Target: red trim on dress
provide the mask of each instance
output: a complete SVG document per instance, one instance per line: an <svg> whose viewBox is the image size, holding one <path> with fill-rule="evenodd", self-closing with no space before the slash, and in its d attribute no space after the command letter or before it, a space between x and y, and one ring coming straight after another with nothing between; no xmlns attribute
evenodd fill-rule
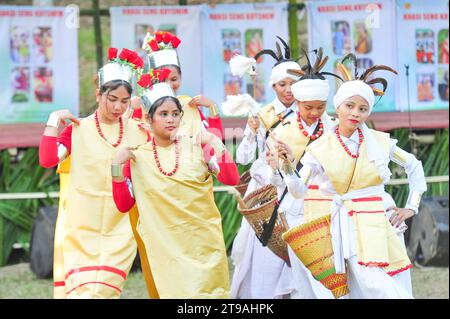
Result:
<svg viewBox="0 0 450 319"><path fill-rule="evenodd" d="M319 189L319 185L310 185L309 184L308 189L313 189L318 190Z"/></svg>
<svg viewBox="0 0 450 319"><path fill-rule="evenodd" d="M106 271L114 273L120 275L125 281L127 276L125 272L119 269L109 266L86 266L84 267L76 268L72 269L68 272L67 273L65 279L67 280L68 277L75 273L77 273L87 271Z"/></svg>
<svg viewBox="0 0 450 319"><path fill-rule="evenodd" d="M348 212L349 216L353 216L353 214L368 213L385 213L385 211L384 210L370 211L356 211L352 210Z"/></svg>
<svg viewBox="0 0 450 319"><path fill-rule="evenodd" d="M54 282L54 287L58 287L65 286L65 282L63 281L56 281L58 282Z"/></svg>
<svg viewBox="0 0 450 319"><path fill-rule="evenodd" d="M363 266L370 267L385 267L389 266L389 263L385 262L366 262L358 261L358 264Z"/></svg>
<svg viewBox="0 0 450 319"><path fill-rule="evenodd" d="M378 201L382 201L382 197L363 197L365 198L360 198L352 199L353 202L365 202Z"/></svg>
<svg viewBox="0 0 450 319"><path fill-rule="evenodd" d="M86 282L79 285L71 289L67 294L69 294L78 288L88 284L101 284L107 286L116 290L120 293L121 293L121 289L115 286L104 282L92 281L90 282Z"/></svg>
<svg viewBox="0 0 450 319"><path fill-rule="evenodd" d="M411 264L408 265L402 268L392 271L391 271L387 273L391 276L397 275L399 273L409 269L413 267L413 265Z"/></svg>

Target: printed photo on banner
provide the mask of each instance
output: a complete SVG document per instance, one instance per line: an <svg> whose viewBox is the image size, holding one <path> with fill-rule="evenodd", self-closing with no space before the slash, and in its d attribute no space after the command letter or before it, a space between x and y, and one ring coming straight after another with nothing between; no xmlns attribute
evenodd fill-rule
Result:
<svg viewBox="0 0 450 319"><path fill-rule="evenodd" d="M332 35L333 39L332 41L334 54L339 55L344 55L352 51L350 33L350 24L346 21L332 21L331 23Z"/></svg>
<svg viewBox="0 0 450 319"><path fill-rule="evenodd" d="M449 30L447 29L443 29L438 32L438 59L439 63L444 64L448 64L449 62Z"/></svg>
<svg viewBox="0 0 450 319"><path fill-rule="evenodd" d="M135 37L134 44L134 51L136 51L143 60L147 69L148 65L147 52L143 49L142 48L144 39L147 33L154 34L155 30L155 28L150 24L136 24L134 28L134 33Z"/></svg>
<svg viewBox="0 0 450 319"><path fill-rule="evenodd" d="M353 29L354 49L355 53L360 54L367 54L371 52L372 50L372 36L369 28L367 28L365 24L365 20L356 20L353 25Z"/></svg>
<svg viewBox="0 0 450 319"><path fill-rule="evenodd" d="M30 37L30 33L29 29L23 26L13 26L10 30L10 56L12 62L17 64L30 63L30 43L29 45Z"/></svg>
<svg viewBox="0 0 450 319"><path fill-rule="evenodd" d="M225 100L227 95L235 95L240 94L242 90L243 84L242 78L238 77L239 76L234 76L229 72L225 72L224 75L224 97L223 97Z"/></svg>
<svg viewBox="0 0 450 319"><path fill-rule="evenodd" d="M439 68L438 69L438 90L440 98L443 101L449 101L449 71L448 67L446 68L441 67Z"/></svg>
<svg viewBox="0 0 450 319"><path fill-rule="evenodd" d="M434 31L430 29L416 29L416 50L417 62L424 64L430 64L434 63L435 59L434 54Z"/></svg>
<svg viewBox="0 0 450 319"><path fill-rule="evenodd" d="M222 29L222 36L223 54L223 58L226 63L228 63L233 55L242 53L241 37L241 33L240 30L236 29Z"/></svg>
<svg viewBox="0 0 450 319"><path fill-rule="evenodd" d="M249 75L245 76L246 84L246 93L251 95L255 94L255 100L260 102L265 100L265 83L264 68L260 65L264 61L262 56L257 60L256 73L257 71L256 84L255 90L253 81ZM263 36L263 29L247 29L245 32L245 44L246 56L251 57L255 56L259 52L264 49Z"/></svg>
<svg viewBox="0 0 450 319"><path fill-rule="evenodd" d="M427 73L418 73L417 76L417 96L418 102L430 102L434 100L434 88L435 84L434 73L430 72L425 72Z"/></svg>
<svg viewBox="0 0 450 319"><path fill-rule="evenodd" d="M251 57L255 56L256 54L262 50L264 45L263 40L263 30L261 29L247 29L245 32L245 44L246 56ZM256 61L260 63L262 62L262 57L261 60Z"/></svg>
<svg viewBox="0 0 450 319"><path fill-rule="evenodd" d="M11 76L10 80L11 84L11 90L12 94L11 99L11 103L22 103L29 102L30 96L30 71L29 67L19 66L21 67L16 67L11 70Z"/></svg>
<svg viewBox="0 0 450 319"><path fill-rule="evenodd" d="M52 60L52 31L50 27L36 27L33 31L33 57L34 63L40 65L48 63Z"/></svg>
<svg viewBox="0 0 450 319"><path fill-rule="evenodd" d="M34 97L37 102L44 103L49 103L53 102L53 72L51 68L47 67L39 67L33 70L33 85Z"/></svg>

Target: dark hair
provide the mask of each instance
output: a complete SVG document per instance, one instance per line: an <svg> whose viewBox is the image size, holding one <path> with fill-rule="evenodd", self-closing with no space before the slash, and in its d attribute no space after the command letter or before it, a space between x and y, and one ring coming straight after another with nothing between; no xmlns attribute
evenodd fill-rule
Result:
<svg viewBox="0 0 450 319"><path fill-rule="evenodd" d="M149 118L153 118L154 115L158 107L159 107L168 100L173 101L176 105L178 109L182 114L184 113L182 108L181 104L177 98L170 96L164 96L166 97L162 97L155 101L151 107L150 108L149 113L148 111Z"/></svg>
<svg viewBox="0 0 450 319"><path fill-rule="evenodd" d="M115 80L112 80L105 83L100 87L100 94L118 89L121 86L123 86L131 96L133 89L131 85L131 84L126 81L118 79Z"/></svg>

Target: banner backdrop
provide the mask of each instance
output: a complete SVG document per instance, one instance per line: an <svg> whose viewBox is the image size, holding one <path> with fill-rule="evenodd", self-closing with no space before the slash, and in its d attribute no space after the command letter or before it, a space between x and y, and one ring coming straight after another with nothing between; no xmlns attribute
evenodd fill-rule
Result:
<svg viewBox="0 0 450 319"><path fill-rule="evenodd" d="M63 108L68 109L74 114L78 116L79 104L78 53L77 26L73 24L73 18L65 16L65 8L49 7L40 8L23 6L0 6L0 55L0 60L2 64L0 68L0 124L17 123L45 122L52 111Z"/></svg>
<svg viewBox="0 0 450 319"><path fill-rule="evenodd" d="M177 50L182 71L182 82L179 95L188 95L193 96L201 93L201 54L202 50L201 41L200 14L202 6L161 6L143 7L114 7L110 8L111 22L111 46L120 49L124 47L135 50L139 53L146 63L146 71L148 67L146 50L141 49L143 40L147 32L153 33L158 30L168 31L178 36L182 41Z"/></svg>
<svg viewBox="0 0 450 319"><path fill-rule="evenodd" d="M275 50L276 36L280 36L288 43L287 3L273 3L267 4L262 3L258 4L218 5L212 7L204 6L204 11L202 27L203 33L203 93L220 104L224 101L226 96L242 93L248 93L253 96L253 82L248 75L241 78L232 75L228 63L231 57L236 53L251 57L264 48ZM265 55L258 61L257 67L256 96L257 101L264 104L270 102L275 96L273 90L269 84L271 70L276 61L271 56Z"/></svg>
<svg viewBox="0 0 450 319"><path fill-rule="evenodd" d="M337 61L341 60L344 55L350 52L355 53L358 58L357 64L359 73L375 64L383 64L391 67L399 71L397 67L395 20L394 2L389 0L337 0L317 1L308 2L309 46L310 50L323 47L325 55L329 55L329 61L323 70L336 73L335 66ZM388 80L388 88L385 94L374 107L374 112L391 112L396 110L396 76L389 72L383 71L376 71L375 77L381 76ZM331 90L328 109L333 114L332 97L339 81L329 76ZM349 68L353 74L353 68Z"/></svg>
<svg viewBox="0 0 450 319"><path fill-rule="evenodd" d="M424 1L412 0L397 0L398 60L399 67L403 68L405 64L410 66L409 71L410 104L411 110L448 109L449 93L449 42L448 15L449 9L447 0ZM401 72L398 96L398 103L402 110L408 110L407 87L407 81L405 72Z"/></svg>

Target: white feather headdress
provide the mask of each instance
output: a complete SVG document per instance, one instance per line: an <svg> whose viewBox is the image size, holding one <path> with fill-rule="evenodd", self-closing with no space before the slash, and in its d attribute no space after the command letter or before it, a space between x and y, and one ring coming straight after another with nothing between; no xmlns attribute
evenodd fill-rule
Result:
<svg viewBox="0 0 450 319"><path fill-rule="evenodd" d="M250 114L257 114L261 108L260 104L255 101L249 94L240 94L236 95L228 95L225 102L222 103L221 107L224 115L229 116L242 116Z"/></svg>

